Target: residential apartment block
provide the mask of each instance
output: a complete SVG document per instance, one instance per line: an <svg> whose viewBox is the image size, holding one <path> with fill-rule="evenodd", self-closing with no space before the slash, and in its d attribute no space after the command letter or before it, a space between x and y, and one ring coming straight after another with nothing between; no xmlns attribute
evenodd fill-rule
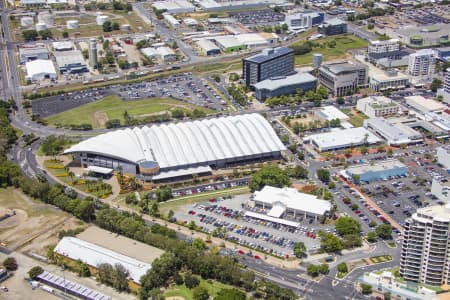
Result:
<svg viewBox="0 0 450 300"><path fill-rule="evenodd" d="M444 284L448 284L449 279L450 257L448 253L450 246L448 239L450 232L450 204L443 206L437 205L418 209L412 216L405 221L405 230L400 263L400 274L405 280L420 283L436 286Z"/></svg>
<svg viewBox="0 0 450 300"><path fill-rule="evenodd" d="M410 54L409 58L408 69L408 74L412 77L423 77L430 78L434 74L435 66L435 55L433 49L424 49L418 51L415 53Z"/></svg>

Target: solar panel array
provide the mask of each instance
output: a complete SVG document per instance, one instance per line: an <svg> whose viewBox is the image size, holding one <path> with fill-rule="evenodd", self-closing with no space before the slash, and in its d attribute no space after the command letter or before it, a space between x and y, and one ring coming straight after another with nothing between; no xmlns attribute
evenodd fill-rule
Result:
<svg viewBox="0 0 450 300"><path fill-rule="evenodd" d="M58 289L63 290L67 293L83 299L90 300L111 300L112 298L101 293L81 285L65 279L57 275L45 271L38 276L39 281L43 283Z"/></svg>

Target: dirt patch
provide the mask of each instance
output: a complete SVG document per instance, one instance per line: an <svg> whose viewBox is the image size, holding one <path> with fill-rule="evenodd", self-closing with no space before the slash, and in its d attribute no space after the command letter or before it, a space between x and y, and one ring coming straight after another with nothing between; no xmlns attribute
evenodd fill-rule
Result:
<svg viewBox="0 0 450 300"><path fill-rule="evenodd" d="M109 119L106 113L104 112L97 111L96 113L95 111L93 118L94 116L94 122L97 124L102 128Z"/></svg>
<svg viewBox="0 0 450 300"><path fill-rule="evenodd" d="M155 116L162 115L166 114L168 111L159 111L161 112L156 112L152 113L142 114L138 115L139 118L151 116Z"/></svg>
<svg viewBox="0 0 450 300"><path fill-rule="evenodd" d="M177 296L173 296L175 297L165 297L166 300L185 300L185 298L183 297Z"/></svg>
<svg viewBox="0 0 450 300"><path fill-rule="evenodd" d="M1 221L0 222L0 230L15 227L17 226L24 221L27 217L27 213L24 211L19 209L9 210L1 209L0 212L0 216L3 216L4 214L8 214L11 216ZM13 210L14 212L16 214L13 214Z"/></svg>

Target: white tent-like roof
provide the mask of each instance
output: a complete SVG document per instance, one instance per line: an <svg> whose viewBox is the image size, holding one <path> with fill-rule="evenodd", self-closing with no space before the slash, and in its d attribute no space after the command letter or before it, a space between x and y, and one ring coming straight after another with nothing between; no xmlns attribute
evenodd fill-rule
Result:
<svg viewBox="0 0 450 300"><path fill-rule="evenodd" d="M280 211L284 204L286 209L291 209L317 215L323 215L331 209L331 205L329 201L317 199L317 196L298 192L295 188L279 188L270 186L266 186L260 191L256 191L254 194L254 201L271 205L273 207L268 216L281 216Z"/></svg>
<svg viewBox="0 0 450 300"><path fill-rule="evenodd" d="M130 128L114 131L85 140L65 151L66 154L80 152L96 154L138 164L145 161L157 162L161 169L168 168L172 169L213 164L219 160L231 160L235 158L250 158L282 151L286 149L267 120L257 113L208 119L185 122Z"/></svg>

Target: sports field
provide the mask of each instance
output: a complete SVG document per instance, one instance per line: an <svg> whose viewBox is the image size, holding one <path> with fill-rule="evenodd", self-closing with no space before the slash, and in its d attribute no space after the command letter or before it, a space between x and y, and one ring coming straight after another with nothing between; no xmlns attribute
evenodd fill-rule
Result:
<svg viewBox="0 0 450 300"><path fill-rule="evenodd" d="M367 47L368 43L364 40L352 35L347 35L343 36L332 36L312 41L315 45L311 52L303 55L295 55L295 64L299 66L312 65L312 57L314 53L321 53L323 56L323 61L326 61L338 59L343 59L347 58L352 55L346 51L353 49L357 49ZM333 39L336 43L334 47L329 43L333 41ZM303 40L300 44L304 44Z"/></svg>
<svg viewBox="0 0 450 300"><path fill-rule="evenodd" d="M156 98L128 101L124 101L119 97L114 95L106 97L101 100L83 105L79 107L51 116L46 119L50 125L57 126L67 126L73 124L77 125L84 124L90 124L95 128L99 128L104 127L107 120L118 119L124 122L124 112L127 111L130 116L136 118L142 118L171 111L176 108L181 108L190 111L197 109L201 110L208 114L215 112L209 109L193 105L185 102L167 98Z"/></svg>

